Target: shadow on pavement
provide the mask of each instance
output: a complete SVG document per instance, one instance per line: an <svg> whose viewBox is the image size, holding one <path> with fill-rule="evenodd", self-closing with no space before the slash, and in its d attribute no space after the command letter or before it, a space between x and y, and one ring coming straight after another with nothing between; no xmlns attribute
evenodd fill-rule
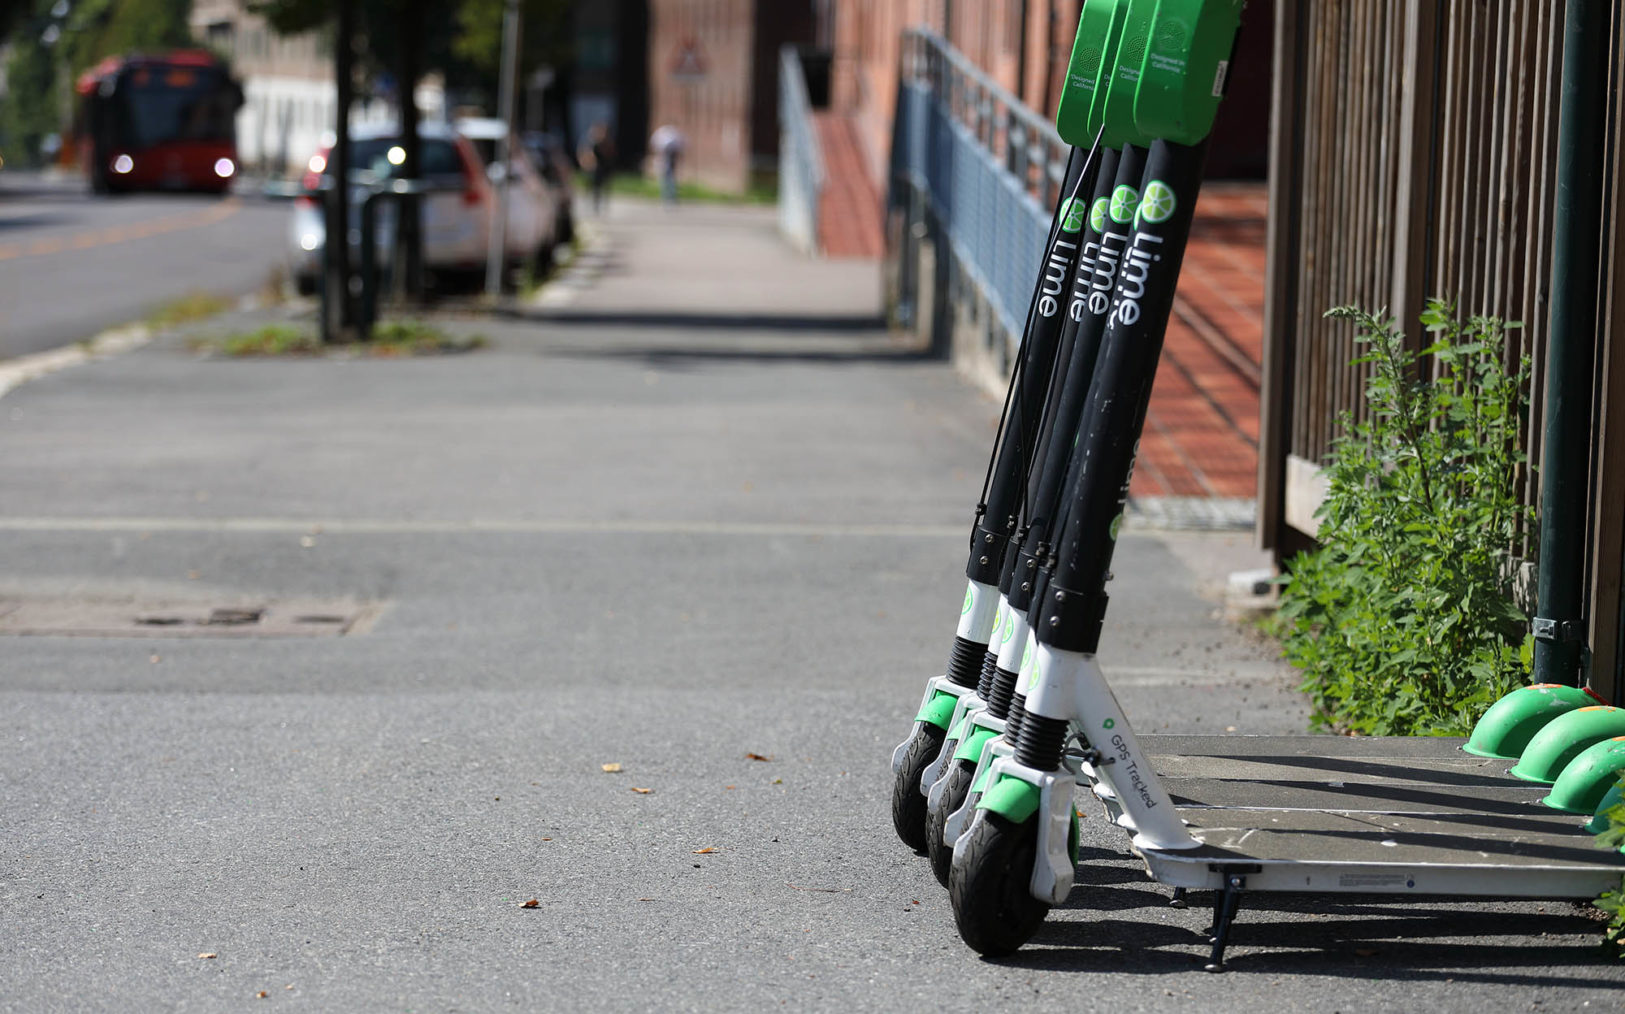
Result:
<svg viewBox="0 0 1625 1014"><path fill-rule="evenodd" d="M517 319L545 322L630 328L689 329L720 331L775 331L799 333L814 332L847 333L885 331L885 319L877 314L796 315L653 311L647 312L521 311L502 314Z"/></svg>

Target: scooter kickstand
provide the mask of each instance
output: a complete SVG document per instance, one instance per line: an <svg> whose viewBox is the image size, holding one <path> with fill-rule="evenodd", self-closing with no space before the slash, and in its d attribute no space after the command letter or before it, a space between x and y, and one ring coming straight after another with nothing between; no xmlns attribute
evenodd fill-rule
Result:
<svg viewBox="0 0 1625 1014"><path fill-rule="evenodd" d="M1216 973L1225 971L1223 959L1231 926L1239 907L1240 896L1246 885L1246 877L1239 874L1227 875L1223 891L1215 898L1214 923L1212 929L1212 948L1209 961L1204 967L1205 971Z"/></svg>

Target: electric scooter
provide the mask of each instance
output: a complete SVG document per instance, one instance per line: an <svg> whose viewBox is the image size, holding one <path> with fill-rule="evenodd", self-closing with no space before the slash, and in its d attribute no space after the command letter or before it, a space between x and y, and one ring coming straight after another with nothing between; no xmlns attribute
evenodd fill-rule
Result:
<svg viewBox="0 0 1625 1014"><path fill-rule="evenodd" d="M1492 709L1469 742L1432 739L1351 740L1328 737L1137 737L1102 673L1096 654L1107 606L1105 587L1200 179L1203 145L1221 97L1242 0L1129 0L1120 67L1132 59L1128 39L1139 14L1147 28L1134 86L1133 116L1139 130L1155 137L1093 377L1065 497L1067 518L1039 577L1028 616L1033 636L1020 675L1028 695L1008 755L990 758L968 827L954 843L949 884L957 928L968 944L985 955L1007 954L1023 945L1071 890L1076 870L1074 786L1088 784L1158 883L1215 892L1209 971L1217 971L1244 891L1577 898L1618 883L1625 859L1589 850L1576 816L1607 805L1608 786L1625 768L1625 710L1567 702L1568 713L1526 695L1556 691L1529 687Z"/></svg>
<svg viewBox="0 0 1625 1014"><path fill-rule="evenodd" d="M1018 528L1022 488L1036 444L1036 438L1064 321L1062 293L1077 263L1083 214L1078 197L1092 186L1093 152L1072 148L1026 320L1020 353L1012 376L971 533L966 590L946 673L929 680L909 736L893 751L893 826L902 841L920 853L926 851L925 820L926 799L920 788L922 773L937 759L960 699L974 692L981 682L999 601L997 586L1007 546Z"/></svg>
<svg viewBox="0 0 1625 1014"><path fill-rule="evenodd" d="M1135 207L1149 139L1132 129L1132 117L1120 115L1109 125L1106 113L1126 11L1120 0L1086 0L1067 73L1076 86L1064 91L1058 118L1072 137L1094 137L1102 148L1098 182L1089 203L1082 248L1070 290L1060 352L1045 406L1044 420L1029 479L1021 529L1007 550L993 641L977 694L962 697L938 759L921 778L927 796L926 843L934 874L946 887L953 843L962 829L962 820L949 830L949 815L963 808L982 750L1012 722L1019 724L1025 694L1018 678L1019 659L1029 637L1026 616L1050 541L1059 533L1064 507L1062 496L1079 425Z"/></svg>

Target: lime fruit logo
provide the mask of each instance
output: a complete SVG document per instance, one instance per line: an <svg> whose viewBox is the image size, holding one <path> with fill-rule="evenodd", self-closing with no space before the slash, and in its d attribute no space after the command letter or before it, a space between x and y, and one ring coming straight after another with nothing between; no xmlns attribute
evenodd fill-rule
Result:
<svg viewBox="0 0 1625 1014"><path fill-rule="evenodd" d="M1103 722L1103 728L1109 730L1115 727L1115 720L1110 718L1109 718Z"/></svg>
<svg viewBox="0 0 1625 1014"><path fill-rule="evenodd" d="M1116 541L1123 521L1124 515L1120 512L1112 521L1110 527L1110 537L1112 541Z"/></svg>
<svg viewBox="0 0 1625 1014"><path fill-rule="evenodd" d="M1015 618L1013 613L1007 616L1002 636L1001 643L1008 643L1013 637L1015 626Z"/></svg>
<svg viewBox="0 0 1625 1014"><path fill-rule="evenodd" d="M1110 199L1109 213L1113 221L1119 224L1127 224L1134 218L1136 206L1139 202L1139 194L1134 188L1125 184L1115 188Z"/></svg>
<svg viewBox="0 0 1625 1014"><path fill-rule="evenodd" d="M971 589L967 588L962 611L962 615L968 614L972 608L973 602L973 593Z"/></svg>
<svg viewBox="0 0 1625 1014"><path fill-rule="evenodd" d="M1062 230L1069 233L1076 233L1080 231L1088 211L1086 203L1080 199L1072 198L1068 203L1063 215Z"/></svg>
<svg viewBox="0 0 1625 1014"><path fill-rule="evenodd" d="M1090 213L1089 223L1092 230L1097 233L1104 233L1109 203L1108 198L1102 197L1095 201Z"/></svg>
<svg viewBox="0 0 1625 1014"><path fill-rule="evenodd" d="M1172 188L1163 181L1153 179L1146 187L1138 209L1138 220L1152 224L1159 224L1168 220L1173 214L1177 205L1176 197Z"/></svg>

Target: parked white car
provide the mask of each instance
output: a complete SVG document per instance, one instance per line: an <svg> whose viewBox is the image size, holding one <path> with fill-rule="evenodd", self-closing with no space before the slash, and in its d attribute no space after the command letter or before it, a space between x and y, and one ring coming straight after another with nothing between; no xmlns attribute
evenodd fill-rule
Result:
<svg viewBox="0 0 1625 1014"><path fill-rule="evenodd" d="M434 274L476 277L485 271L491 228L498 202L491 175L471 140L441 124L425 123L419 127L421 177L435 189L421 198L424 267ZM507 267L521 264L533 256L551 257L553 248L552 206L523 187L511 187L505 245ZM289 227L289 271L301 291L314 292L321 273L326 230L321 207L314 198L296 199ZM398 129L391 127L356 128L349 141L351 170L382 180L402 177L405 152ZM379 208L375 248L383 265L394 248L396 201L385 198ZM351 184L349 216L351 257L359 255L361 204L370 191L364 183ZM315 188L323 176L331 176L330 149L325 147L312 156L303 181L306 188Z"/></svg>
<svg viewBox="0 0 1625 1014"><path fill-rule="evenodd" d="M555 246L568 238L559 234L560 204L569 200L568 196L549 183L529 148L510 132L502 120L488 117L464 117L453 122L455 130L472 143L489 169L487 174L494 186L499 186L505 175L509 178L507 246L533 252L545 264L551 257ZM506 167L500 165L497 158L500 141L506 135L509 139L509 159Z"/></svg>

